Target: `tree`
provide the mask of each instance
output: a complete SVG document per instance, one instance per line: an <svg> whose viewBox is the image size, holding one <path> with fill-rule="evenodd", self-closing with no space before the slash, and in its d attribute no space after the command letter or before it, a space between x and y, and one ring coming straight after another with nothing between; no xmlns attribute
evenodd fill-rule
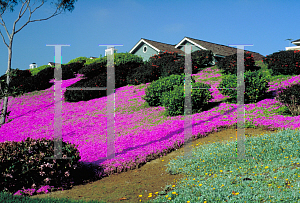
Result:
<svg viewBox="0 0 300 203"><path fill-rule="evenodd" d="M25 0L25 3L21 0L18 1L23 3L19 13L18 17L14 23L13 26L12 32L10 35L3 20L2 16L8 7L12 13L14 11L13 7L17 5L17 0L0 0L0 18L2 22L2 24L0 21L0 25L4 27L9 39L9 46L5 41L4 37L2 34L0 29L0 33L3 39L5 45L7 46L8 50L8 67L6 73L6 87L4 90L4 96L5 94L4 100L3 107L0 120L0 125L4 124L7 113L8 97L9 86L11 73L11 64L12 50L12 46L14 35L20 31L24 27L29 23L31 22L47 20L53 17L54 16L59 15L63 11L67 10L72 12L74 9L74 4L76 0L58 0L58 3L55 3L56 9L54 13L50 17L43 19L34 20L30 21L31 15L35 10L39 8L44 4L45 0L41 0L42 3L31 12L31 6L29 6L30 0ZM28 7L29 11L29 18L27 22L19 29L16 32L15 29L16 24L24 14ZM22 13L23 8L25 4L27 4L25 9ZM53 5L53 2L49 3ZM58 14L57 11L61 11ZM34 3L32 6L36 3L34 1Z"/></svg>

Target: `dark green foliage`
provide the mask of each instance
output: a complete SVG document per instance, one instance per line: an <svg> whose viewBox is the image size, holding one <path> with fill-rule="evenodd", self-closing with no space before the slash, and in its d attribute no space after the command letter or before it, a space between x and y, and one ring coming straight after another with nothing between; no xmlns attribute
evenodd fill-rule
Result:
<svg viewBox="0 0 300 203"><path fill-rule="evenodd" d="M117 66L115 66L115 78L116 86L118 87L122 87L127 85L128 84L127 80L127 76L132 73L137 71L137 69L142 63L134 61L128 61L127 63L121 64Z"/></svg>
<svg viewBox="0 0 300 203"><path fill-rule="evenodd" d="M183 86L174 85L173 88L175 88L171 91L169 91L163 92L160 100L161 106L165 106L166 108L165 116L173 116L182 115L184 112L184 102L185 102L183 94Z"/></svg>
<svg viewBox="0 0 300 203"><path fill-rule="evenodd" d="M208 103L212 98L211 91L210 93L209 89L192 89L192 106L193 110L192 113L200 112L203 106L207 105ZM211 86L207 84L201 83L193 83L192 86L194 88L211 88Z"/></svg>
<svg viewBox="0 0 300 203"><path fill-rule="evenodd" d="M31 78L29 78L25 81L24 82L25 84L23 85L29 86L33 86L33 90L35 91L36 90L41 91L39 90L44 90L50 88L53 84L54 83L50 83L48 79L46 80L47 79L42 79L42 78L36 75Z"/></svg>
<svg viewBox="0 0 300 203"><path fill-rule="evenodd" d="M179 60L181 61L172 61L166 64L164 69L162 70L161 77L167 77L171 75L180 75L185 72L184 71L185 65L183 60Z"/></svg>
<svg viewBox="0 0 300 203"><path fill-rule="evenodd" d="M74 177L72 175L72 171L80 159L79 151L75 147L75 145L71 145L62 141L62 157L66 156L72 159L45 159L45 157L54 157L54 143L52 140L40 139L32 139L28 137L25 141L19 142L8 142L0 143L0 158L1 162L0 169L1 174L0 181L0 191L2 191L6 188L9 192L15 192L23 187L30 188L34 182L37 186L46 185L45 178L50 178L49 185L57 187L68 187ZM65 172L71 174L66 176Z"/></svg>
<svg viewBox="0 0 300 203"><path fill-rule="evenodd" d="M21 94L25 93L35 90L35 89L36 88L32 87L32 83L28 84L28 81L32 81L32 77L21 77L17 79L10 82L9 87L10 85L10 89L15 88L13 87L17 88L17 95L23 95ZM40 84L42 83L37 83Z"/></svg>
<svg viewBox="0 0 300 203"><path fill-rule="evenodd" d="M84 74L85 78L81 80L70 86L71 87L107 87L107 64L103 64L106 62L102 62L100 63L93 63L83 68L78 71L79 74ZM99 98L107 95L106 90L68 90L64 93L65 101L73 102L82 101L87 101L91 99ZM129 73L135 72L140 63L133 61L129 61L124 64L120 63L114 67L115 71L115 88L123 87L127 85L127 77Z"/></svg>
<svg viewBox="0 0 300 203"><path fill-rule="evenodd" d="M65 101L70 102L86 101L97 98L100 98L104 96L107 96L107 90L67 90L64 94ZM107 85L107 73L103 73L91 79L82 79L68 87L71 87L69 88L76 87L106 87Z"/></svg>
<svg viewBox="0 0 300 203"><path fill-rule="evenodd" d="M170 62L178 60L184 58L181 56L179 56L177 52L170 52L166 51L161 53L160 52L157 56L156 54L153 56L149 58L148 63L151 63L149 64L161 67L162 70L166 64Z"/></svg>
<svg viewBox="0 0 300 203"><path fill-rule="evenodd" d="M285 89L282 89L277 95L275 99L280 102L284 104L294 116L300 115L300 86L299 84L296 84L289 86Z"/></svg>
<svg viewBox="0 0 300 203"><path fill-rule="evenodd" d="M130 71L128 75L127 76L127 84L135 85L144 84L151 82L152 82L158 79L160 75L159 75L157 67L153 66L148 63L143 64L145 65L141 65L134 70L136 71Z"/></svg>
<svg viewBox="0 0 300 203"><path fill-rule="evenodd" d="M249 70L244 73L244 81L245 87L244 102L245 104L254 103L252 102L257 103L266 93L270 86L269 86L268 82L261 71L257 71L253 72ZM219 88L237 88L237 77L238 76L229 74L225 76L219 86ZM220 89L220 93L224 95L229 96L231 97L230 102L236 103L237 101L237 89Z"/></svg>
<svg viewBox="0 0 300 203"><path fill-rule="evenodd" d="M136 69L136 71L131 74L128 74L127 83L133 85L145 84L150 82L155 81L160 77L167 77L171 75L180 75L185 72L185 62L184 57L180 56L175 52L164 52L149 58L151 59ZM214 60L212 51L207 51L199 51L191 53L192 61L192 75L198 72L209 64Z"/></svg>
<svg viewBox="0 0 300 203"><path fill-rule="evenodd" d="M298 50L290 50L288 51L284 51L276 52L270 55L267 55L265 59L262 61L267 64L268 64L268 69L270 69L273 76L276 75L299 75L300 73L300 51Z"/></svg>
<svg viewBox="0 0 300 203"><path fill-rule="evenodd" d="M160 53L151 57L150 57L149 61L147 61L143 64L136 68L135 71L131 72L128 74L127 81L128 84L135 85L144 84L158 80L161 77L167 77L171 75L179 75L184 72L184 60L179 60L184 58L180 57L177 53L171 52L163 52L165 53Z"/></svg>
<svg viewBox="0 0 300 203"><path fill-rule="evenodd" d="M80 69L78 72L78 74L83 74L84 76L84 77L88 78L92 78L96 76L101 74L102 73L106 72L106 62L104 61L100 63L93 63Z"/></svg>
<svg viewBox="0 0 300 203"><path fill-rule="evenodd" d="M32 91L46 89L51 87L53 85L47 81L41 81L37 80L35 76L30 76L32 77L25 77L24 80L21 76L19 79L21 80L14 80L10 82L10 88L9 86L10 92L15 88L16 96L19 96ZM3 83L3 84L6 88L6 83ZM1 86L2 87L2 83Z"/></svg>
<svg viewBox="0 0 300 203"><path fill-rule="evenodd" d="M135 73L134 75L130 75L130 78L128 78L128 84L133 84L135 85L143 83L151 82L158 79L160 77L167 77L171 75L179 75L185 72L185 61L183 56L179 56L176 52L168 52L166 51L153 56L149 58L149 60L144 67L139 69L139 73ZM192 65L192 75L198 72L205 67L213 63L214 60L213 51L202 50L200 51L196 51L191 54L192 62L191 67ZM150 77L148 80L145 78Z"/></svg>
<svg viewBox="0 0 300 203"><path fill-rule="evenodd" d="M8 96L12 96L15 97L21 95L22 95L23 92L19 89L17 89L13 84L12 86L12 82L21 81L31 76L30 72L28 70L22 71L24 70L15 69L11 69L10 73L9 74L10 76L9 81ZM1 98L5 96L5 91L7 88L7 75L5 74L0 77L0 83L1 91L0 96Z"/></svg>
<svg viewBox="0 0 300 203"><path fill-rule="evenodd" d="M11 69L11 73L14 75L11 77L10 78L10 82L14 80L19 80L23 79L27 77L31 77L31 74L29 70L23 70L15 69ZM5 74L0 77L0 80L4 80L5 81L1 82L1 87L5 87L4 86L6 83L7 75Z"/></svg>
<svg viewBox="0 0 300 203"><path fill-rule="evenodd" d="M180 85L175 85L173 90L169 91L163 92L161 102L166 108L165 116L173 116L184 115L185 93L185 91L184 86ZM212 97L210 92L209 89L192 89L191 94L191 104L192 112L185 112L188 114L200 113L202 109L208 102ZM200 83L195 83L191 86L194 88L210 88L210 86L206 84Z"/></svg>
<svg viewBox="0 0 300 203"><path fill-rule="evenodd" d="M16 71L15 69L16 77L12 77L12 79L20 77L31 77L31 75L30 70L26 69L28 70L21 70L17 69Z"/></svg>
<svg viewBox="0 0 300 203"><path fill-rule="evenodd" d="M55 78L54 71L56 67L48 67L44 69L37 73L36 78L40 79L41 80L47 80L49 81ZM70 69L66 68L66 69L63 67L67 66L68 68L68 65L61 65L62 80L66 80L68 79L75 78L74 72Z"/></svg>
<svg viewBox="0 0 300 203"><path fill-rule="evenodd" d="M172 70L172 67L179 67L184 63L176 63L175 64L176 60L182 59L184 58L180 56L175 52L170 52L164 51L166 52L160 53L149 58L149 59L148 63L152 66L156 68L155 70L155 74L159 75L157 76L164 76L162 77L170 76L165 74L171 70ZM180 72L180 70L174 72L183 73L184 71L184 69L182 69L182 72ZM173 72L175 71L171 71Z"/></svg>
<svg viewBox="0 0 300 203"><path fill-rule="evenodd" d="M163 92L166 92L171 91L174 89L175 85L183 86L184 84L185 78L185 74L183 73L180 75L170 75L172 76L162 78L162 77L158 80L154 82L149 86L145 89L145 96L142 98L151 106L162 106L161 99ZM192 77L190 82L195 83L195 81Z"/></svg>
<svg viewBox="0 0 300 203"><path fill-rule="evenodd" d="M74 62L76 63L71 63L64 66L63 67L65 72L63 73L67 73L69 75L71 75L67 77L69 77L73 74L70 73L78 73L79 70L83 68L84 68L84 62Z"/></svg>
<svg viewBox="0 0 300 203"><path fill-rule="evenodd" d="M222 70L223 70L224 74L230 74L237 75L237 54L235 54L233 55L227 56L221 59L218 63L218 67ZM252 54L248 52L244 52L244 68L245 66L244 72L248 71L248 70L252 71L256 71L260 69L260 67L256 66Z"/></svg>
<svg viewBox="0 0 300 203"><path fill-rule="evenodd" d="M12 77L9 86L9 92L16 88L16 95L22 95L22 94L38 90L44 90L49 88L53 85L53 81L51 84L50 81L55 77L54 75L54 71L55 67L48 67L35 74L37 75L31 76L30 70L19 71L21 70L12 70L12 73L15 73L16 76ZM74 63L74 64L65 65L61 65L62 71L62 80L66 80L71 78L75 78L74 72L77 71L82 68L82 64L78 63ZM5 81L1 82L1 89L7 87L6 80L6 76L4 75L0 77L5 79Z"/></svg>
<svg viewBox="0 0 300 203"><path fill-rule="evenodd" d="M213 52L210 50L199 50L191 53L192 63L192 74L195 74L207 67L213 65L214 65L214 60L215 60Z"/></svg>

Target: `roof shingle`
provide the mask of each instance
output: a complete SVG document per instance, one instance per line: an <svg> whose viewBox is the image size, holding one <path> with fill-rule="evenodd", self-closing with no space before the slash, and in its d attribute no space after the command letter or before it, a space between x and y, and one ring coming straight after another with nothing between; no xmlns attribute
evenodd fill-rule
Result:
<svg viewBox="0 0 300 203"><path fill-rule="evenodd" d="M215 54L223 56L227 56L232 55L237 53L237 48L227 46L213 43L201 40L194 39L189 37L185 37L187 38L195 43L199 44L200 45L209 50L213 51ZM174 47L177 45L173 45L155 41L142 38L144 40L147 42L160 50L165 51L172 52L176 52L181 55L185 55L185 52L177 48ZM258 61L264 59L262 58L266 57L258 53L249 51L249 52L253 54L254 61Z"/></svg>

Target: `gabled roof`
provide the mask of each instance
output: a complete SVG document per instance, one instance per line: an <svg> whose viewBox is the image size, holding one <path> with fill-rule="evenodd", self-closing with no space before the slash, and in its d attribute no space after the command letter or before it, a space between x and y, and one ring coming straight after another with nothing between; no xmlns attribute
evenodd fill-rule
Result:
<svg viewBox="0 0 300 203"><path fill-rule="evenodd" d="M300 39L293 41L292 43L297 46L299 46L300 44Z"/></svg>
<svg viewBox="0 0 300 203"><path fill-rule="evenodd" d="M189 37L184 37L177 45L173 45L155 41L142 38L141 39L129 52L130 53L138 47L141 43L145 43L146 44L158 52L163 51L173 52L177 52L179 55L184 56L185 52L180 49L182 43L186 40L198 47L198 48L206 50L212 50L214 54L222 56L227 56L232 55L237 53L237 48L227 46L213 43L201 40L194 39ZM265 56L262 55L258 53L249 51L253 55L254 61L262 60Z"/></svg>
<svg viewBox="0 0 300 203"><path fill-rule="evenodd" d="M138 47L141 43L145 43L146 44L158 52L163 51L163 52L165 51L172 52L176 52L180 55L184 55L184 52L182 50L175 48L175 45L168 44L159 42L146 39L142 38L141 39L129 52L130 53Z"/></svg>
<svg viewBox="0 0 300 203"><path fill-rule="evenodd" d="M213 51L214 54L223 56L227 56L232 55L237 53L237 48L227 46L209 42L201 40L195 39L188 37L186 37L179 42L175 47L175 48L179 48L182 43L186 40L202 49L205 49ZM258 53L249 51L252 55L253 54L254 61L262 60L265 56L262 55ZM245 51L247 51L246 49Z"/></svg>

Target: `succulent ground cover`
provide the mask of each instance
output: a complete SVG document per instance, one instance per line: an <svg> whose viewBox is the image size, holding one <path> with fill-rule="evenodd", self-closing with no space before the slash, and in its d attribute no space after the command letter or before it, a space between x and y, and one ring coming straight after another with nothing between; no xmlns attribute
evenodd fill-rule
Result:
<svg viewBox="0 0 300 203"><path fill-rule="evenodd" d="M284 129L276 134L270 133L265 137L245 142L247 155L256 158L249 161L233 161L225 158L235 155L234 136L228 136L229 143L204 145L195 149L195 156L202 158L198 161L169 159L164 170L159 169L164 176L180 178L181 183L171 184L166 194L156 196L160 191L153 191L150 184L149 189L145 191L151 193L147 198L141 197L133 190L127 195L120 192L115 198L116 200L124 197L126 202L136 202L140 199L153 199L157 202L217 202L222 200L233 201L255 201L254 196L260 200L267 201L269 197L274 199L293 200L300 197L300 189L296 182L300 180L297 174L299 159L298 151L299 147L299 133L288 130L299 128L299 116L283 115L283 105L271 98L268 98L257 103L245 105L245 112L246 128L263 129L267 131L274 129ZM104 171L112 177L116 173L120 173L127 170L136 171L143 165L153 159L165 160L159 155L165 155L176 148L178 152L184 138L183 133L184 116L178 116L171 118L163 116L164 107L149 107L141 98L145 93L145 87L151 83L141 85L121 87L116 90L115 131L115 141L116 157L123 157L124 159L101 160L97 157L105 157L107 148L106 143L106 97L73 104L62 101L62 111L63 125L62 136L63 140L78 144L82 162L95 162L104 167ZM20 141L27 137L36 138L45 137L50 139L53 134L54 97L53 96L54 88L52 87L44 91L29 93L16 98L9 97L8 111L12 111L9 117L13 120L0 128L1 137L0 142L13 140ZM194 141L198 142L210 137L211 142L219 140L215 135L219 129L234 127L236 123L236 104L226 103L226 97L220 94L218 90L211 90L213 97L211 101L217 104L205 111L192 116L193 120L192 134L196 137L205 137ZM206 82L217 88L222 78L222 73L215 67L210 67L194 75L196 81ZM272 78L269 91L275 90L300 81L300 76L280 76ZM62 89L81 79L79 78L62 81ZM104 195L110 195L97 190L98 198L93 199L105 199ZM252 179L250 186L239 180L242 178ZM282 149L282 155L271 150L277 149ZM286 181L290 181L290 188L284 188ZM130 190L128 184L126 189ZM296 164L290 167L291 163ZM90 196L84 198L90 199Z"/></svg>

